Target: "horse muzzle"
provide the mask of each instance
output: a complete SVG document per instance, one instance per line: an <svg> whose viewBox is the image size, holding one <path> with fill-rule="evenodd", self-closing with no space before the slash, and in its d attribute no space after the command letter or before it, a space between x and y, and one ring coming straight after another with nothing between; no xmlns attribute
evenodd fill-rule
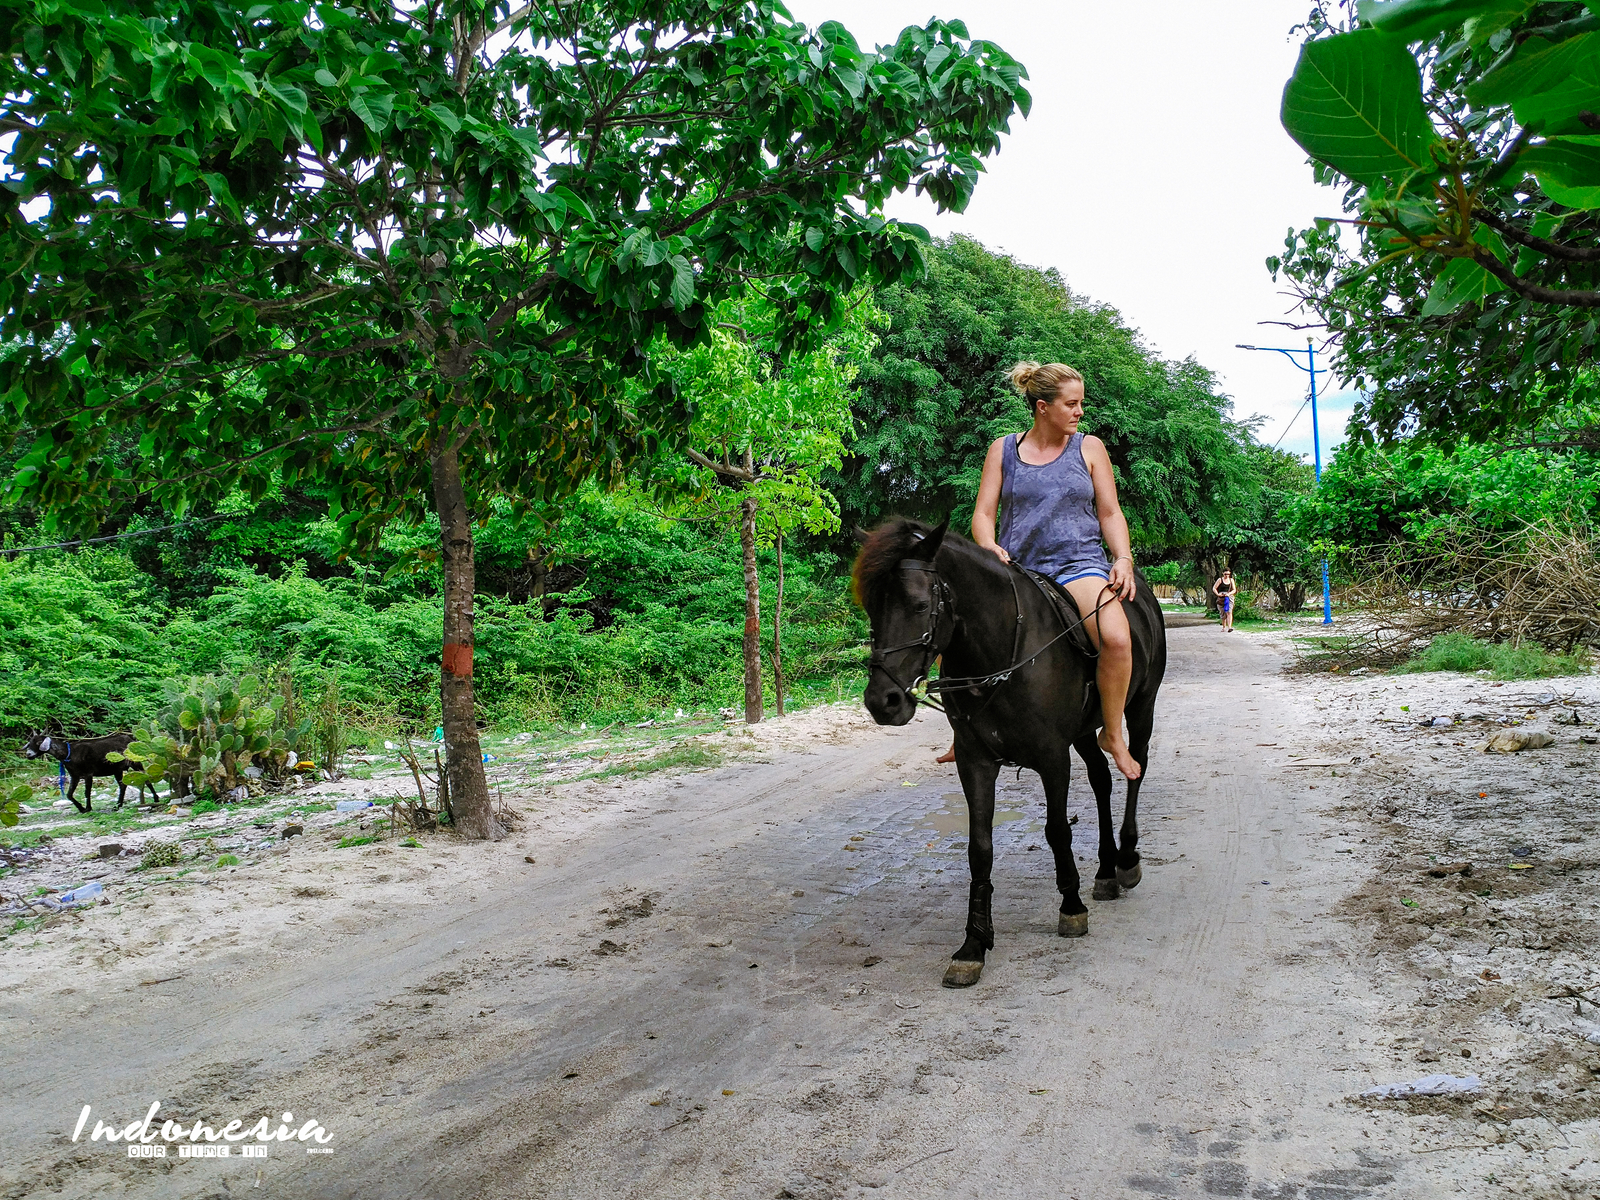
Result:
<svg viewBox="0 0 1600 1200"><path fill-rule="evenodd" d="M903 726L911 720L917 707L917 701L897 684L885 679L876 679L869 683L864 696L864 703L869 713L878 725L891 726Z"/></svg>

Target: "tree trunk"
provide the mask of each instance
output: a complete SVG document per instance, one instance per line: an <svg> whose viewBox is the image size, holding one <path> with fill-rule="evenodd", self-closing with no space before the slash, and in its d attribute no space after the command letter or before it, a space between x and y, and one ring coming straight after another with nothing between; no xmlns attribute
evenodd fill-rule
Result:
<svg viewBox="0 0 1600 1200"><path fill-rule="evenodd" d="M476 729L473 678L475 564L473 535L462 484L458 450L451 448L438 453L431 461L436 510L440 519L444 598L441 698L446 780L454 824L458 832L468 838L498 840L505 834L493 817Z"/></svg>
<svg viewBox="0 0 1600 1200"><path fill-rule="evenodd" d="M757 505L753 498L746 496L741 501L740 535L743 554L746 597L746 611L743 646L745 699L745 720L751 724L759 723L763 717L763 702L760 663L759 581L755 548L755 517Z"/></svg>
<svg viewBox="0 0 1600 1200"><path fill-rule="evenodd" d="M773 659L776 711L780 717L785 714L784 695L784 684L781 660L781 617L784 583L783 554L783 539L781 533L776 537L776 554L777 582L773 620L774 624L773 637Z"/></svg>
<svg viewBox="0 0 1600 1200"><path fill-rule="evenodd" d="M1208 616L1218 615L1220 611L1220 601L1212 590L1221 573L1217 559L1209 557L1197 557L1196 564L1201 576L1206 612Z"/></svg>

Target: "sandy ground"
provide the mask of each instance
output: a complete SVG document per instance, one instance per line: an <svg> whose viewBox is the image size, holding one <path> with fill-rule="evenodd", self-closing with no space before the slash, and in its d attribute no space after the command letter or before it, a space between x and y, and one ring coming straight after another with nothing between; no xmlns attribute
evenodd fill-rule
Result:
<svg viewBox="0 0 1600 1200"><path fill-rule="evenodd" d="M305 837L274 841L283 805L234 834L245 862L162 885L118 859L104 876L109 904L48 919L0 944L1 1195L468 1197L1133 1197L1600 1196L1600 999L1594 873L1599 864L1592 678L1501 685L1467 676L1286 676L1283 636L1202 627L1176 630L1142 810L1146 877L1137 891L1092 907L1089 938L1060 940L1038 780L1003 777L997 833L996 948L978 987L952 992L937 985L965 921L965 816L953 768L933 765L948 728L930 712L900 730L877 729L853 705L808 711L753 731L707 729L690 740L727 746L728 765L691 773L552 781L594 771L593 759L497 766L506 804L524 815L506 843L337 846L364 818L302 813ZM137 1123L158 1099L158 1121L318 1120L330 1144L271 1143L266 1159L129 1159L123 1146L88 1141L94 1122ZM1458 1099L1363 1100L1362 1090L1437 1072L1481 1077L1480 1090ZM89 841L64 839L0 888L78 883ZM1477 748L1510 721L1555 733L1554 747L1495 757ZM77 1144L70 1135L85 1103L93 1115Z"/></svg>

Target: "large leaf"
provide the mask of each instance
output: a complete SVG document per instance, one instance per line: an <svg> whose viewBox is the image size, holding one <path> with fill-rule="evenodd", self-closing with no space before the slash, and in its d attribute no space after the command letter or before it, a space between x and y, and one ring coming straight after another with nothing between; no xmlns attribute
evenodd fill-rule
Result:
<svg viewBox="0 0 1600 1200"><path fill-rule="evenodd" d="M1600 110L1600 33L1587 33L1556 43L1533 37L1523 44L1511 61L1467 89L1467 98L1475 105L1483 107L1511 104L1517 121L1525 125L1538 125L1545 134L1584 131L1579 112Z"/></svg>
<svg viewBox="0 0 1600 1200"><path fill-rule="evenodd" d="M1545 193L1559 203L1575 209L1600 209L1600 135L1577 135L1550 139L1527 148L1522 155L1521 164L1537 176Z"/></svg>
<svg viewBox="0 0 1600 1200"><path fill-rule="evenodd" d="M1504 285L1474 260L1466 258L1456 258L1436 278L1421 310L1421 315L1425 317L1445 315L1466 303L1481 303L1486 296L1505 289Z"/></svg>
<svg viewBox="0 0 1600 1200"><path fill-rule="evenodd" d="M693 303L695 295L695 275L691 265L682 255L673 255L670 261L674 274L671 290L671 299L674 307L681 311Z"/></svg>
<svg viewBox="0 0 1600 1200"><path fill-rule="evenodd" d="M1437 138L1422 102L1420 69L1403 42L1370 29L1310 42L1303 47L1294 73L1284 88L1281 115L1283 126L1310 156L1358 182L1368 183L1432 165L1428 150Z"/></svg>
<svg viewBox="0 0 1600 1200"><path fill-rule="evenodd" d="M1429 38L1445 30L1459 26L1491 9L1504 6L1502 0L1431 0L1360 0L1357 6L1357 16L1384 34L1400 37L1409 42Z"/></svg>
<svg viewBox="0 0 1600 1200"><path fill-rule="evenodd" d="M1469 44L1475 48L1484 45L1494 34L1511 27L1520 21L1530 12L1537 0L1497 0L1488 9L1479 13L1467 21L1464 28L1464 33Z"/></svg>

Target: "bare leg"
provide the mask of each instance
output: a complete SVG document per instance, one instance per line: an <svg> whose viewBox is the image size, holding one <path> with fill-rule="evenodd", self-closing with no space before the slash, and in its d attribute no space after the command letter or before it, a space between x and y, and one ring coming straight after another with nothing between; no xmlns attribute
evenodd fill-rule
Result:
<svg viewBox="0 0 1600 1200"><path fill-rule="evenodd" d="M1123 728L1125 703L1132 673L1131 632L1120 600L1110 599L1085 624L1099 651L1096 676L1104 724L1098 743L1113 759L1118 769L1128 779L1137 779L1142 769L1129 749ZM1090 577L1065 584L1083 614L1092 613L1106 595L1104 580Z"/></svg>

